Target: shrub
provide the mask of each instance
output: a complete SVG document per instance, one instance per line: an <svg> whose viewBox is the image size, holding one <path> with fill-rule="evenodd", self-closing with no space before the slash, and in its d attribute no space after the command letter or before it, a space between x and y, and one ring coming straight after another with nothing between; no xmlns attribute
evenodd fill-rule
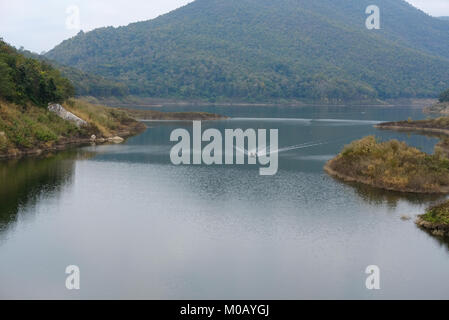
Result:
<svg viewBox="0 0 449 320"><path fill-rule="evenodd" d="M8 149L8 140L5 133L6 132L0 131L0 151L4 152L5 151Z"/></svg>
<svg viewBox="0 0 449 320"><path fill-rule="evenodd" d="M449 102L449 89L447 89L447 90L441 93L439 97L439 102L443 103L444 102Z"/></svg>
<svg viewBox="0 0 449 320"><path fill-rule="evenodd" d="M421 219L428 222L441 224L449 224L449 200L438 205L429 208L425 214L420 216Z"/></svg>
<svg viewBox="0 0 449 320"><path fill-rule="evenodd" d="M37 124L33 129L34 136L40 141L43 142L56 141L58 137L58 136L47 127Z"/></svg>

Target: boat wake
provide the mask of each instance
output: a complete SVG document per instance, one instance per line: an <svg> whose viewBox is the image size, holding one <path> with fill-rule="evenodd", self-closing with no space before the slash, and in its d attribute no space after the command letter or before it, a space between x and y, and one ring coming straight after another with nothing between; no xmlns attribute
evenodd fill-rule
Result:
<svg viewBox="0 0 449 320"><path fill-rule="evenodd" d="M284 152L300 149L309 148L321 145L332 143L334 141L318 141L314 142L311 142L295 145L285 147L274 150L270 150L270 147L268 147L258 151L257 149L248 150L240 148L236 146L235 147L236 150L242 153L247 156L255 158L255 157L264 156L268 153L267 152L268 150L269 154L278 154Z"/></svg>

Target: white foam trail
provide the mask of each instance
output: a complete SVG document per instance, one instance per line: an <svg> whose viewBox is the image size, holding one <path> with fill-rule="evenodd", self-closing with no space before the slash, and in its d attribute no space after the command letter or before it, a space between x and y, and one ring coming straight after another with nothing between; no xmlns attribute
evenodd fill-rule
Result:
<svg viewBox="0 0 449 320"><path fill-rule="evenodd" d="M309 122L313 120L313 119L294 118L253 118L249 117L247 118L243 118L235 117L237 118L232 118L228 120L237 121L292 121L305 122Z"/></svg>
<svg viewBox="0 0 449 320"><path fill-rule="evenodd" d="M268 152L271 154L279 153L298 149L308 148L320 145L328 144L332 142L330 141L317 141L315 142L309 142L285 147L275 150ZM238 148L240 147L235 146L235 149L245 155L258 155L256 156L265 155L266 153L268 148L266 148L262 150L256 152L256 149L249 150Z"/></svg>
<svg viewBox="0 0 449 320"><path fill-rule="evenodd" d="M324 142L320 143L316 143L307 145L297 146L285 147L277 150L271 151L270 150L270 154L280 153L283 152L300 149L308 148L321 145L327 144L330 142Z"/></svg>
<svg viewBox="0 0 449 320"><path fill-rule="evenodd" d="M240 152L244 154L245 155L249 155L249 151L245 149L242 149L236 146L235 145L235 149Z"/></svg>

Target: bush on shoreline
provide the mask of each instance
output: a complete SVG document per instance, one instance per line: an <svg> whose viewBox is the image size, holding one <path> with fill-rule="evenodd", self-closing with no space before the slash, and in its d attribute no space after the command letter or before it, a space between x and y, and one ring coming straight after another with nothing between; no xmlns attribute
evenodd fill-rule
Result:
<svg viewBox="0 0 449 320"><path fill-rule="evenodd" d="M449 89L446 90L440 94L439 98L439 102L441 103L445 102L449 102Z"/></svg>
<svg viewBox="0 0 449 320"><path fill-rule="evenodd" d="M449 225L449 201L447 201L432 207L430 208L429 208L425 214L420 216L421 219L430 223L443 224Z"/></svg>
<svg viewBox="0 0 449 320"><path fill-rule="evenodd" d="M431 207L427 210L425 214L419 216L416 224L421 228L426 230L432 234L432 235L445 238L449 238L449 200L442 203Z"/></svg>

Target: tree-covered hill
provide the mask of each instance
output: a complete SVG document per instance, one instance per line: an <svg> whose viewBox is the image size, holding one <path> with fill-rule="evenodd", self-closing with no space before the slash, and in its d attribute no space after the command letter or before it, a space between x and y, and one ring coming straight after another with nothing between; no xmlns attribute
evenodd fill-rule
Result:
<svg viewBox="0 0 449 320"><path fill-rule="evenodd" d="M128 89L124 84L111 80L106 79L101 76L82 71L73 67L70 67L59 64L43 56L24 49L19 49L19 53L27 57L42 61L52 66L60 71L62 76L70 80L74 87L76 96L112 97L122 97L128 95Z"/></svg>
<svg viewBox="0 0 449 320"><path fill-rule="evenodd" d="M372 1L360 0L197 0L190 4L153 20L131 24L125 27L97 29L87 33L81 32L73 38L65 41L45 55L59 63L125 83L131 94L161 98L227 100L271 100L288 99L333 101L407 97L435 97L449 85L449 23L431 17L402 0L378 0L376 4L381 8L381 30L369 30L365 28L366 8Z"/></svg>
<svg viewBox="0 0 449 320"><path fill-rule="evenodd" d="M7 44L0 38L0 97L14 103L21 104L31 103L40 106L46 106L48 102L61 102L74 94L74 89L70 81L61 76L60 72L49 64L35 59L28 58L21 54L15 49Z"/></svg>
<svg viewBox="0 0 449 320"><path fill-rule="evenodd" d="M62 75L71 81L75 88L75 95L78 96L110 97L122 97L128 95L129 93L127 86L121 83L108 79L103 78L105 77L82 71L73 67L69 67L55 64L55 66L60 70Z"/></svg>
<svg viewBox="0 0 449 320"><path fill-rule="evenodd" d="M7 44L0 37L0 159L34 154L38 155L45 151L58 150L73 143L85 143L90 141L92 135L101 138L110 138L117 135L128 136L144 130L145 126L133 119L124 111L91 104L81 100L69 99L74 93L74 88L69 80L61 76L59 71L46 62L26 56ZM55 102L63 104L64 108L84 120L87 124L79 127L74 123L63 118L46 108L49 102Z"/></svg>

